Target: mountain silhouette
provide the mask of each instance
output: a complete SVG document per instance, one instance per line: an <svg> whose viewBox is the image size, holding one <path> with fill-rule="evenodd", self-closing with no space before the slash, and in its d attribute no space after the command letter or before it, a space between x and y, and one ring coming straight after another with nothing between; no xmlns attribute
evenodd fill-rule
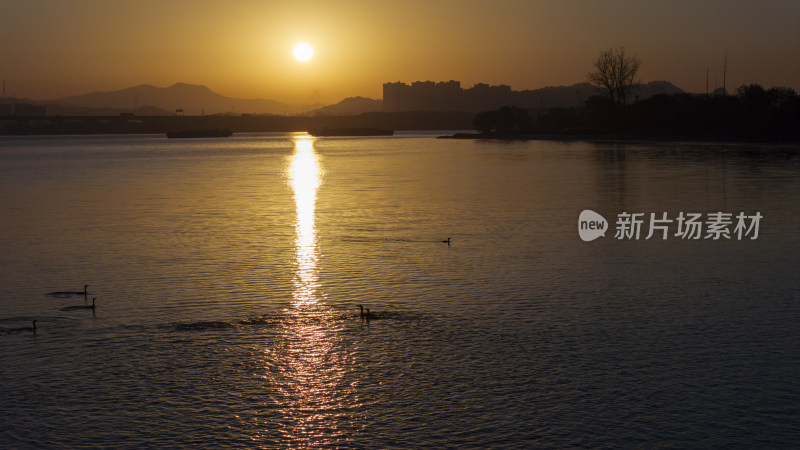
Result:
<svg viewBox="0 0 800 450"><path fill-rule="evenodd" d="M383 100L372 99L358 96L356 97L348 97L338 103L313 110L308 113L310 115L325 115L330 116L355 115L364 113L382 111L383 107Z"/></svg>
<svg viewBox="0 0 800 450"><path fill-rule="evenodd" d="M205 86L182 83L177 83L168 87L161 87L145 84L115 91L96 92L57 99L53 102L69 106L100 109L133 110L144 105L155 107L168 112L174 112L179 109L186 115L217 114L233 113L270 114L291 114L310 109L306 107L286 104L272 100L254 99L240 99L228 97L215 93Z"/></svg>
<svg viewBox="0 0 800 450"><path fill-rule="evenodd" d="M184 115L241 114L258 114L291 115L297 114L330 116L343 115L353 115L381 111L394 111L380 100L361 97L348 97L336 104L320 107L316 105L293 105L272 100L231 98L216 93L205 86L182 83L177 83L168 87L161 87L145 84L114 91L95 92L43 102L29 102L46 106L49 115L117 115L121 113L133 113L137 115L173 115L179 109ZM588 83L580 83L567 86L550 86L533 90L513 91L509 89L497 98L492 92L493 87L484 84L489 90L475 102L437 100L420 92L424 105L419 110L479 112L506 105L512 105L530 109L579 106L593 95L603 94L600 90ZM632 91L632 101L645 99L653 95L683 93L681 89L666 81L654 81L644 84L635 85ZM477 86L461 92L472 92Z"/></svg>
<svg viewBox="0 0 800 450"><path fill-rule="evenodd" d="M169 111L153 106L145 105L141 105L135 108L120 108L100 107L96 108L59 103L46 102L42 103L46 108L47 114L53 116L59 115L64 116L117 116L121 114L131 113L140 116L171 116L175 114L174 110Z"/></svg>

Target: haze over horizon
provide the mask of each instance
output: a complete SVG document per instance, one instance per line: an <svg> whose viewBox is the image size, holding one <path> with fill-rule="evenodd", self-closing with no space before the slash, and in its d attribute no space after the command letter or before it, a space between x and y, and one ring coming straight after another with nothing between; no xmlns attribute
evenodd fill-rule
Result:
<svg viewBox="0 0 800 450"><path fill-rule="evenodd" d="M778 0L766 6L754 0L652 3L619 0L610 3L578 2L452 1L387 3L352 0L326 4L310 1L239 1L222 4L210 1L134 2L79 0L73 2L0 0L0 78L6 81L6 94L38 100L49 100L99 91L113 91L143 84L165 87L178 83L202 85L225 96L244 99L268 99L291 104L334 103L348 97L380 98L383 82L458 79L466 88L476 83L507 84L517 91L586 82L585 75L600 50L622 45L645 61L638 78L642 81L666 80L689 92L704 92L708 69L710 89L723 86L723 58L727 49L727 87L729 91L745 83L800 88L800 1ZM305 63L293 58L292 48L302 41L314 47L313 57Z"/></svg>

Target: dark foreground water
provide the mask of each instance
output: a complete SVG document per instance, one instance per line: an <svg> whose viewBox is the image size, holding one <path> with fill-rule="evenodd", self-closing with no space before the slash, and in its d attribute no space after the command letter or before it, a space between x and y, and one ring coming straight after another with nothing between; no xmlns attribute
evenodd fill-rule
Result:
<svg viewBox="0 0 800 450"><path fill-rule="evenodd" d="M0 448L454 448L675 447L790 448L800 444L800 153L797 148L675 144L446 141L418 135L363 139L313 139L299 135L243 135L221 140L169 140L159 137L0 138ZM590 208L610 223L605 236L586 243L578 235L578 215ZM640 238L614 238L621 213L644 213ZM701 214L700 239L678 237L680 215ZM668 228L648 239L651 212ZM53 291L79 291L89 283L89 295L43 295ZM729 225L714 224L711 213L731 213ZM358 304L372 311L370 323L360 320ZM752 216L761 215L756 239ZM737 230L740 212L746 228Z"/></svg>

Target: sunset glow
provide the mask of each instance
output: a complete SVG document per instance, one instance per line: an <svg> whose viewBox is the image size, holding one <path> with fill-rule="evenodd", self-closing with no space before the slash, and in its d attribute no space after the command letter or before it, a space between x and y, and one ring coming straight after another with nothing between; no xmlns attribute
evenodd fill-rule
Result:
<svg viewBox="0 0 800 450"><path fill-rule="evenodd" d="M459 80L465 88L478 83L509 86L521 90L581 83L600 49L623 46L643 59L642 81L665 80L688 92L705 92L707 72L710 88L721 87L726 76L729 89L747 83L800 88L800 48L796 26L800 5L797 1L773 1L766 7L755 1L669 3L625 1L614 7L591 1L559 2L418 1L369 3L355 0L328 3L308 2L237 2L235 8L204 0L165 3L148 0L132 3L83 0L76 2L8 0L0 3L0 39L11 44L0 49L7 96L47 100L99 91L112 91L139 85L169 86L179 82L205 86L221 95L245 99L262 98L288 103L335 103L349 97L381 98L382 83ZM728 52L727 74L722 74L726 48ZM295 49L300 41L314 46Z"/></svg>

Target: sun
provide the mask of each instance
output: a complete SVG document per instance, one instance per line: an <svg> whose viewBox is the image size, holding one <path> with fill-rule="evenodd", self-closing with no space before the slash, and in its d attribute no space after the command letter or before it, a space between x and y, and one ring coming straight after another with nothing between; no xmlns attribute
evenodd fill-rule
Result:
<svg viewBox="0 0 800 450"><path fill-rule="evenodd" d="M293 54L295 59L300 62L306 62L310 60L313 56L313 48L309 44L305 43L299 43L294 47Z"/></svg>

